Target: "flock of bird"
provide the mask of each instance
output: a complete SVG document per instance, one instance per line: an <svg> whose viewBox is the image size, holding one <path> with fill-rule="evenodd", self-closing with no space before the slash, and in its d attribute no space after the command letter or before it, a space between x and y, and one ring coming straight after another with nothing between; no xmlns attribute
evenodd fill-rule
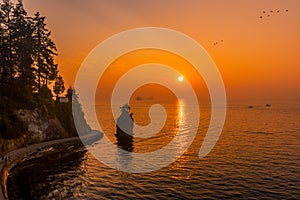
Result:
<svg viewBox="0 0 300 200"><path fill-rule="evenodd" d="M215 46L225 41L221 40L219 41L217 41L212 44Z"/></svg>
<svg viewBox="0 0 300 200"><path fill-rule="evenodd" d="M282 12L280 13L285 12L286 13L290 11L287 9L285 10L277 10L263 11L262 12L263 15L260 16L261 19L265 17L269 17L272 15L270 14L278 13Z"/></svg>
<svg viewBox="0 0 300 200"><path fill-rule="evenodd" d="M262 11L262 15L260 17L261 19L265 17L269 17L272 15L270 14L279 13L287 13L290 11L287 9L285 10L278 10ZM215 46L220 45L218 44L225 42L222 40L218 41L217 41L212 44Z"/></svg>

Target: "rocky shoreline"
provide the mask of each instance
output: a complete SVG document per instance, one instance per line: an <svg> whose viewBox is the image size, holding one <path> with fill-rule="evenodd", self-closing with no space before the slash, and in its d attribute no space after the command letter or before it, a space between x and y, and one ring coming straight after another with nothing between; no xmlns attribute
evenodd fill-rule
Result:
<svg viewBox="0 0 300 200"><path fill-rule="evenodd" d="M7 179L9 175L9 171L16 165L21 162L26 156L38 151L41 151L42 149L51 147L51 146L63 143L74 141L79 141L79 137L71 137L73 138L68 138L50 141L32 145L18 149L9 153L5 155L5 157L9 157L11 158L7 161L1 161L0 165L1 175L1 180L0 184L1 186L0 195L0 199L3 200L1 199L5 200L8 199L7 184Z"/></svg>
<svg viewBox="0 0 300 200"><path fill-rule="evenodd" d="M15 166L24 161L24 158L35 153L41 153L40 156L46 156L43 153L47 152L46 148L52 148L56 145L59 145L64 146L65 143L72 142L78 142L83 146L82 142L85 144L92 144L98 141L103 137L103 133L100 132L96 130L92 130L90 133L80 137L72 137L61 139L53 140L45 142L29 145L10 152L3 157L10 158L6 161L0 161L1 180L0 184L1 188L0 193L0 200L7 200L8 198L7 179L9 175L10 170ZM60 152L62 149L58 147L58 151L54 153L62 154ZM69 147L65 149L62 150L68 150L71 148ZM38 155L34 155L35 157ZM74 145L70 145L73 146L74 148Z"/></svg>
<svg viewBox="0 0 300 200"><path fill-rule="evenodd" d="M71 128L63 126L62 119L59 119L55 116L50 116L50 112L46 107L37 108L32 110L22 109L17 109L13 111L13 112L26 128L23 132L19 133L20 137L15 138L5 139L0 137L0 156L2 157L9 152L29 145L48 141L77 136L75 129L76 128L72 126ZM72 117L72 111L66 112L65 116L61 117L61 118L73 120ZM61 107L67 108L71 106L66 104L65 105L61 105ZM86 130L87 133L91 130ZM68 130L73 129L75 130Z"/></svg>

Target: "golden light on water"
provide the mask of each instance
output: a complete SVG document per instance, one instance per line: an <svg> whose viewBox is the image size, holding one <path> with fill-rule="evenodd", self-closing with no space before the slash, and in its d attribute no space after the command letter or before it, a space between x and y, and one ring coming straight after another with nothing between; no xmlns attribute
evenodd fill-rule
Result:
<svg viewBox="0 0 300 200"><path fill-rule="evenodd" d="M185 104L184 106L184 100L182 99L178 99L178 111L179 123L183 123L184 119L184 108Z"/></svg>
<svg viewBox="0 0 300 200"><path fill-rule="evenodd" d="M178 116L178 122L177 126L180 127L180 126L184 126L185 122L185 104L183 99L178 99L177 111L178 115L177 118ZM185 140L184 142L184 137L181 137L182 141L178 142L178 149L183 149L184 147L183 143L184 145L186 142ZM183 131L181 130L180 130L178 131Z"/></svg>

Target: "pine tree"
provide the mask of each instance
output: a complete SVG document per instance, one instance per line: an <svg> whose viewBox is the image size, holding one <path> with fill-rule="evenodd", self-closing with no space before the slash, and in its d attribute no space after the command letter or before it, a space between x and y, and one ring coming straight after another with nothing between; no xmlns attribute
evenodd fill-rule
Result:
<svg viewBox="0 0 300 200"><path fill-rule="evenodd" d="M66 97L68 98L69 102L72 102L73 88L70 86L67 91Z"/></svg>
<svg viewBox="0 0 300 200"><path fill-rule="evenodd" d="M58 55L57 54L56 52L57 50L54 42L50 39L51 33L46 27L45 21L45 17L40 16L40 15L38 11L33 19L33 29L34 49L34 53L33 55L37 78L38 80L38 89L40 90L41 86L44 85L48 86L47 85L56 78L58 70L57 69L57 64L55 64L54 60L54 56Z"/></svg>
<svg viewBox="0 0 300 200"><path fill-rule="evenodd" d="M3 80L4 76L3 78L4 68L4 55L5 57L4 50L4 35L5 31L3 23L4 17L4 15L0 6L0 86L3 85Z"/></svg>
<svg viewBox="0 0 300 200"><path fill-rule="evenodd" d="M53 91L56 95L56 99L58 100L58 96L64 92L65 91L64 82L61 76L59 75L55 80L54 86L53 87Z"/></svg>
<svg viewBox="0 0 300 200"><path fill-rule="evenodd" d="M12 22L12 18L13 6L12 2L9 0L3 0L3 4L1 6L1 22L0 20L1 26L1 54L0 52L1 58L1 79L0 84L3 85L7 85L11 83L16 73L16 66L14 62L15 52L14 48L13 27L11 26Z"/></svg>
<svg viewBox="0 0 300 200"><path fill-rule="evenodd" d="M32 33L33 33L32 29L32 25L23 6L22 0L18 0L18 2L15 7L13 11L12 25L11 25L14 30L13 38L14 38L15 51L16 55L15 57L15 61L17 73L18 86L22 89L22 93L26 96L32 93L32 89L35 84L34 75L33 61L32 57L33 51L33 42Z"/></svg>
<svg viewBox="0 0 300 200"><path fill-rule="evenodd" d="M80 105L78 94L76 94L76 90L74 88L72 91L72 105L73 119L76 125L76 129L78 134L80 135L84 135L91 132L91 128L86 121L85 117L81 104Z"/></svg>

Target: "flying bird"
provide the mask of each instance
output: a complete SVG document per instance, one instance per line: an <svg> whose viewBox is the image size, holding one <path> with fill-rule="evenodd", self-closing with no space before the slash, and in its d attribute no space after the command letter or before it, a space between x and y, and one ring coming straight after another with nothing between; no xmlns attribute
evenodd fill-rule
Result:
<svg viewBox="0 0 300 200"><path fill-rule="evenodd" d="M214 42L213 45L217 45L224 42L224 40L222 38L221 40Z"/></svg>
<svg viewBox="0 0 300 200"><path fill-rule="evenodd" d="M280 9L277 10L271 10L268 12L267 13L264 9L262 12L263 14L258 17L261 19L267 17L271 17L271 12L272 14L275 13L285 12L283 11L288 12L290 11L287 9L283 10L285 9L280 10Z"/></svg>

